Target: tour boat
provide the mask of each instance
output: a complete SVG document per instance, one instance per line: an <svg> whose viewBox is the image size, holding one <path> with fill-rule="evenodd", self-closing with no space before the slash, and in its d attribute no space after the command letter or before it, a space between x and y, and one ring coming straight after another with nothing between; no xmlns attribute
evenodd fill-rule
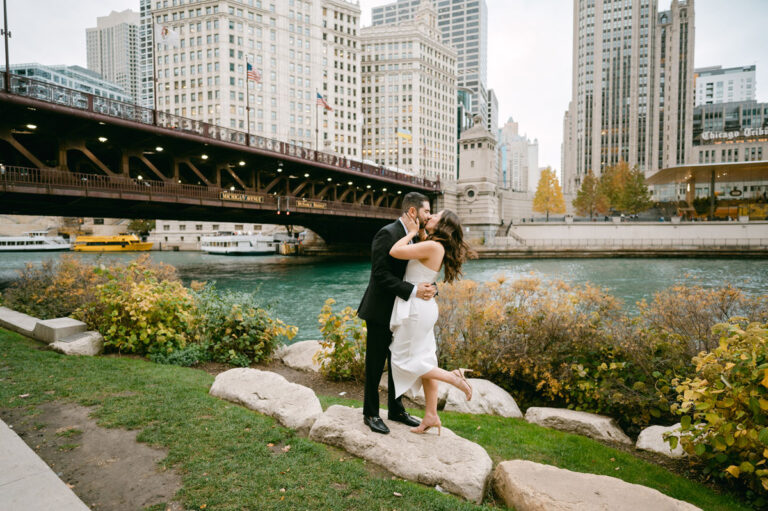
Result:
<svg viewBox="0 0 768 511"><path fill-rule="evenodd" d="M153 244L152 242L142 242L138 236L132 234L130 235L96 236L77 236L73 246L74 251L91 252L117 252L140 251L147 251L151 249Z"/></svg>
<svg viewBox="0 0 768 511"><path fill-rule="evenodd" d="M275 254L277 246L272 237L260 234L256 234L235 232L221 232L210 236L202 236L200 242L200 247L202 251L212 254L227 255L252 255Z"/></svg>
<svg viewBox="0 0 768 511"><path fill-rule="evenodd" d="M0 236L0 252L21 251L59 251L70 250L71 244L61 236L48 236L48 230L26 232L20 236Z"/></svg>

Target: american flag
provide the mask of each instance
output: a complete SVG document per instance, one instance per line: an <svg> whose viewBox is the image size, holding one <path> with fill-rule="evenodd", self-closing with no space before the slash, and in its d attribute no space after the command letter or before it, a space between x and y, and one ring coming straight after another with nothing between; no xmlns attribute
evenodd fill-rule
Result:
<svg viewBox="0 0 768 511"><path fill-rule="evenodd" d="M260 83L261 81L261 76L259 72L253 68L253 66L249 63L247 63L247 80L252 80L256 82L256 83Z"/></svg>
<svg viewBox="0 0 768 511"><path fill-rule="evenodd" d="M328 110L333 110L330 106L319 92L317 94L317 99L316 104L319 105L323 106L324 108Z"/></svg>

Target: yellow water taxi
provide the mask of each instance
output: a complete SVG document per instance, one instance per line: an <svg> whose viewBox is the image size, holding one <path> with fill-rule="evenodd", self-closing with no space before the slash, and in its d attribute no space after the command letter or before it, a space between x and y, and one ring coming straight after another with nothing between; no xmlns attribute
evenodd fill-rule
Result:
<svg viewBox="0 0 768 511"><path fill-rule="evenodd" d="M136 251L147 251L151 249L153 244L152 242L143 242L135 235L115 235L113 236L77 236L73 246L73 250L85 252L113 252Z"/></svg>

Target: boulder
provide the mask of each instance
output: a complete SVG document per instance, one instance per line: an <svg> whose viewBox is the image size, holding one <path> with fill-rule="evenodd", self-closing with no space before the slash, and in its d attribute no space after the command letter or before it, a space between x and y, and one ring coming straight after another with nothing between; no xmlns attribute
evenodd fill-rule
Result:
<svg viewBox="0 0 768 511"><path fill-rule="evenodd" d="M36 318L13 310L6 307L0 307L0 326L29 337L33 337L36 324L39 320Z"/></svg>
<svg viewBox="0 0 768 511"><path fill-rule="evenodd" d="M469 378L468 380L473 390L472 401L467 401L464 392L452 385L448 385L444 410L465 413L494 415L512 418L522 418L523 415L512 396L502 388L487 380L483 379Z"/></svg>
<svg viewBox="0 0 768 511"><path fill-rule="evenodd" d="M103 338L99 332L93 331L86 332L75 334L59 341L51 343L49 347L53 350L66 355L73 355L92 356L100 354L103 349Z"/></svg>
<svg viewBox="0 0 768 511"><path fill-rule="evenodd" d="M341 448L354 455L381 466L398 477L431 486L440 485L444 490L476 503L482 501L492 468L491 458L481 446L458 436L448 429L443 427L440 437L434 428L422 435L411 433L409 427L393 421L386 421L391 431L388 435L373 433L363 422L362 410L335 405L330 407L315 422L310 432L310 439Z"/></svg>
<svg viewBox="0 0 768 511"><path fill-rule="evenodd" d="M274 355L286 365L298 370L319 372L321 366L314 358L316 354L323 350L319 341L313 340L308 340L282 346Z"/></svg>
<svg viewBox="0 0 768 511"><path fill-rule="evenodd" d="M50 344L76 334L84 332L88 329L84 322L67 317L38 321L34 328L33 336L39 340Z"/></svg>
<svg viewBox="0 0 768 511"><path fill-rule="evenodd" d="M676 424L668 427L658 426L651 426L641 431L636 443L636 448L661 454L673 458L679 458L684 456L684 452L679 442L675 449L671 449L669 443L664 439L664 435L670 433L679 438L681 423Z"/></svg>
<svg viewBox="0 0 768 511"><path fill-rule="evenodd" d="M691 504L669 497L654 489L626 482L616 478L607 476L574 472L525 460L512 460L499 463L494 473L493 482L495 493L510 507L520 511L630 511L643 510L666 511L694 511L699 509Z"/></svg>
<svg viewBox="0 0 768 511"><path fill-rule="evenodd" d="M438 409L443 409L446 403L449 389L452 385L440 381L438 384L438 403L437 405ZM422 386L417 393L413 393L410 389L403 394L407 398L409 399L417 405L421 407L425 407L425 396ZM379 384L379 389L388 392L388 373L384 372Z"/></svg>
<svg viewBox="0 0 768 511"><path fill-rule="evenodd" d="M619 428L614 419L609 417L585 412L566 409L539 407L531 407L526 411L525 420L531 423L550 428L578 434L606 442L614 442L631 445L633 441Z"/></svg>
<svg viewBox="0 0 768 511"><path fill-rule="evenodd" d="M294 429L303 434L307 433L318 416L322 415L322 408L318 399L313 390L307 387L289 382L281 375L271 372L248 368L236 368L218 374L210 390L211 395L243 405L248 408L273 417L282 425Z"/></svg>

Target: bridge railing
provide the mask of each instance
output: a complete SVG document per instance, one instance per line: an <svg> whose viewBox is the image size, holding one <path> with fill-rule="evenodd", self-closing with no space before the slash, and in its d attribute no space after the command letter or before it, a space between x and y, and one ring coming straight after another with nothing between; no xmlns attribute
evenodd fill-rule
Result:
<svg viewBox="0 0 768 511"><path fill-rule="evenodd" d="M270 138L250 134L245 132L171 114L167 112L157 111L121 101L102 97L22 76L11 74L10 85L10 93L46 102L148 125L154 125L208 138L271 152L277 155L296 157L312 163L322 163L346 170L353 170L367 175L384 177L436 191L441 189L440 181L414 176L332 154L319 151ZM5 90L4 75L0 79L0 90Z"/></svg>
<svg viewBox="0 0 768 511"><path fill-rule="evenodd" d="M308 212L321 213L325 212L358 216L370 216L373 212L376 216L396 218L399 214L398 209L361 204L258 193L207 186L139 179L123 176L108 176L57 170L0 165L0 189L6 190L10 187L27 185L31 186L82 191L86 195L90 192L110 192L126 195L135 194L148 196L152 198L169 197L202 200L256 203L284 212Z"/></svg>

